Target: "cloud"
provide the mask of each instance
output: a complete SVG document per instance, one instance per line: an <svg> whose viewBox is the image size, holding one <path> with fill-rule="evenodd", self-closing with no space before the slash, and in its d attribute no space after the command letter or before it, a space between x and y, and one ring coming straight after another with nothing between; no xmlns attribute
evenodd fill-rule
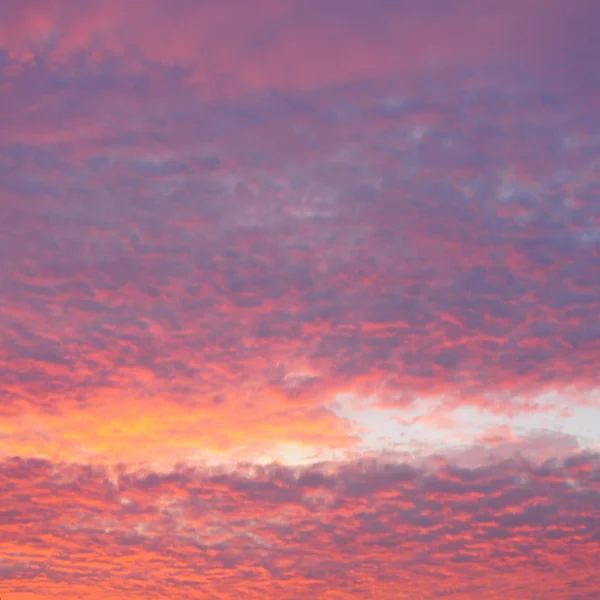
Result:
<svg viewBox="0 0 600 600"><path fill-rule="evenodd" d="M275 0L167 3L162 0L90 3L63 0L4 1L0 11L0 449L0 593L13 599L56 598L106 599L178 597L303 599L574 598L598 598L600 471L596 432L584 439L599 407L600 221L598 163L598 3L591 0L449 1Z"/></svg>
<svg viewBox="0 0 600 600"><path fill-rule="evenodd" d="M283 1L261 0L251 7L238 0L229 0L222 4L183 2L174 10L168 2L154 0L150 5L136 0L125 4L112 1L97 5L76 5L67 1L48 2L8 2L4 9L4 26L0 31L0 43L21 62L33 61L40 51L58 63L80 55L92 64L106 54L124 57L138 69L150 63L185 67L190 80L217 94L230 94L246 88L300 90L364 80L415 77L423 69L436 69L440 72L484 65L501 66L506 62L519 63L551 77L558 73L581 85L593 72L593 63L598 47L592 24L597 18L597 4L590 0L579 0L568 6L555 0L550 4L536 0L483 4L469 0L449 4L428 0L419 3L357 0L350 2Z"/></svg>
<svg viewBox="0 0 600 600"><path fill-rule="evenodd" d="M474 469L459 468L446 460L423 467L382 458L346 463L328 463L297 469L275 465L262 467L240 466L234 470L181 468L170 473L134 472L108 473L101 468L77 467L23 459L4 460L0 468L2 498L3 589L15 594L74 597L84 589L88 597L141 597L167 595L177 598L200 588L217 598L230 598L245 590L250 597L299 598L317 596L368 598L376 588L383 598L419 594L424 598L438 598L450 593L459 599L486 592L491 599L505 594L520 598L542 591L549 597L564 597L565 589L589 599L599 592L595 569L598 551L599 456L592 454L577 454L541 463L510 459Z"/></svg>
<svg viewBox="0 0 600 600"><path fill-rule="evenodd" d="M405 407L408 400L444 399L448 405L476 404L492 412L512 414L543 409L539 397L559 392L563 407L587 402L598 385L598 314L600 254L595 163L598 149L593 84L565 86L568 60L587 61L597 50L584 21L561 5L555 14L532 1L514 15L507 6L493 13L464 1L448 12L437 3L353 3L340 13L334 2L327 11L313 3L263 3L223 24L223 10L187 3L174 13L158 2L151 11L137 3L82 7L31 3L7 4L3 90L10 113L0 154L0 169L7 182L0 201L5 217L1 234L2 356L4 431L14 446L51 458L65 457L58 448L74 426L97 452L95 420L114 419L120 431L136 429L119 410L144 411L158 438L174 436L217 450L267 440L348 447L355 433L331 411L338 393L375 397L382 407ZM198 68L217 73L230 64L238 91L215 97L199 84ZM335 42L349 57L336 69L324 45L335 20ZM22 421L43 421L36 442L13 433ZM520 70L510 47L535 30ZM490 30L486 52L473 51L474 36ZM559 18L572 25L549 46ZM422 52L398 59L419 38ZM546 68L565 49L553 79ZM123 432L121 457L136 437ZM596 10L581 0L582 16ZM380 50L395 60L378 60Z"/></svg>

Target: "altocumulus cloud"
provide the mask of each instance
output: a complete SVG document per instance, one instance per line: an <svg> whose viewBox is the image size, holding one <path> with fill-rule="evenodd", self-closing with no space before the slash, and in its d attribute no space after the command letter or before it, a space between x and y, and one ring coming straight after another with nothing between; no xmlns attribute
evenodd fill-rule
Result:
<svg viewBox="0 0 600 600"><path fill-rule="evenodd" d="M575 435L598 414L600 320L599 79L598 3L591 0L474 1L278 0L203 2L52 2L6 0L0 9L0 478L0 590L12 598L61 597L97 598L200 597L341 598L543 597L588 600L598 597L598 436L586 444ZM392 422L413 426L412 456L398 455L397 438L373 448L371 432ZM459 419L471 419L468 449L456 443ZM434 454L425 431L454 446ZM536 435L553 415L562 434Z"/></svg>
<svg viewBox="0 0 600 600"><path fill-rule="evenodd" d="M269 596L285 598L336 597L426 598L496 596L489 591L495 587L516 598L530 597L532 580L540 594L593 599L600 548L600 457L589 453L545 462L512 459L467 469L441 458L426 464L410 464L380 456L344 463L323 463L301 468L242 465L233 470L181 467L170 473L129 472L59 465L37 460L15 459L5 461L1 467L3 572L19 597L32 597L43 586L47 594L73 598L91 588L102 589L106 598L183 597L199 592L207 597L233 597L241 592L254 599Z"/></svg>

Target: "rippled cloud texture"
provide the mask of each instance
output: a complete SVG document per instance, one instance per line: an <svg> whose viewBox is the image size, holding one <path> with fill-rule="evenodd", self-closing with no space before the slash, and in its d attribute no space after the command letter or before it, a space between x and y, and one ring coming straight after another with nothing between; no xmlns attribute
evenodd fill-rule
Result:
<svg viewBox="0 0 600 600"><path fill-rule="evenodd" d="M537 598L591 600L600 597L600 43L600 6L596 0L223 0L137 1L3 0L0 9L0 587L3 600L43 598L255 598L290 599Z"/></svg>

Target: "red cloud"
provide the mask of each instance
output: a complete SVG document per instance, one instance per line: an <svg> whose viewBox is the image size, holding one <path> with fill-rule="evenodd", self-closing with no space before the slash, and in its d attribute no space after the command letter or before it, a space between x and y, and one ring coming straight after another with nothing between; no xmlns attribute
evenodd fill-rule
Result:
<svg viewBox="0 0 600 600"><path fill-rule="evenodd" d="M404 407L410 399L444 398L448 404L477 403L495 412L535 411L542 393L561 393L563 405L585 403L598 384L598 254L595 162L598 141L581 133L581 123L596 124L586 95L561 94L545 84L529 85L514 68L476 70L474 76L440 84L434 70L420 83L402 87L394 77L387 87L358 81L347 91L333 86L301 94L248 94L218 103L207 103L202 91L187 85L187 70L149 62L140 72L116 54L91 65L70 54L56 63L50 48L39 51L50 61L27 64L18 72L9 58L6 95L12 110L1 162L7 184L0 199L6 224L1 237L3 318L1 360L6 429L13 452L63 458L87 441L91 452L104 452L109 438L119 458L131 457L154 437L160 450L200 445L214 451L273 443L348 447L354 432L329 409L338 392L377 397L381 405ZM136 430L135 419L144 411L147 431ZM23 420L37 425L21 433ZM97 428L96 420L114 424Z"/></svg>
<svg viewBox="0 0 600 600"><path fill-rule="evenodd" d="M183 469L167 474L140 473L109 476L104 470L14 459L2 463L0 473L2 496L2 591L11 597L43 597L132 598L166 595L176 598L199 592L230 599L243 591L251 597L292 598L324 597L355 598L397 598L399 588L408 597L436 598L449 593L464 599L483 593L490 598L528 598L542 590L546 598L564 598L566 592L590 599L600 592L595 566L600 558L598 540L599 456L585 454L542 464L508 461L469 471L443 461L435 470L381 460L315 466L298 470L277 466L240 468L232 472Z"/></svg>
<svg viewBox="0 0 600 600"><path fill-rule="evenodd" d="M421 425L452 426L450 410L470 404L500 415L569 409L596 402L599 381L600 247L598 196L598 4L590 0L413 2L317 0L190 2L87 2L4 1L0 29L0 441L0 462L0 590L11 598L60 597L97 598L202 597L336 598L543 597L588 600L598 597L598 455L581 453L573 436L511 436L508 428L481 437L489 446L427 461L425 466L380 460L293 467L251 465L259 459L298 462L359 446L363 435L336 412L340 393L360 406L416 410ZM249 465L229 471L191 468L199 459L243 458ZM134 472L142 463L167 472Z"/></svg>

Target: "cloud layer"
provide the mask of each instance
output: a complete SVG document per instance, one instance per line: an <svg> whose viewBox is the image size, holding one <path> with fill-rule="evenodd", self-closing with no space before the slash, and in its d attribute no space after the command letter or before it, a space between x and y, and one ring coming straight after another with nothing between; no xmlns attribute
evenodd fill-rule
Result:
<svg viewBox="0 0 600 600"><path fill-rule="evenodd" d="M580 437L600 414L600 139L599 4L594 0L421 0L305 0L137 1L4 0L0 9L0 589L7 598L157 598L351 598L598 598L599 498L598 433Z"/></svg>
<svg viewBox="0 0 600 600"><path fill-rule="evenodd" d="M168 475L115 473L19 459L2 462L0 477L3 501L1 542L3 583L15 598L55 597L110 598L186 598L191 594L206 598L315 598L470 598L474 597L526 599L537 593L546 598L593 599L598 589L597 565L600 558L600 456L591 454L542 463L512 460L468 470L443 460L420 466L379 458L335 465L321 464L298 470L279 466L238 468L235 472L181 468Z"/></svg>
<svg viewBox="0 0 600 600"><path fill-rule="evenodd" d="M347 429L343 423L332 426L329 405L339 392L372 396L388 406L402 406L418 396L477 404L496 411L532 410L539 394L560 390L567 404L582 402L597 385L599 248L596 116L589 92L553 91L542 75L520 73L516 67L478 68L447 82L436 68L406 89L398 79L368 81L361 74L341 87L336 81L293 92L273 81L271 92L258 86L214 101L192 77L184 62L143 63L137 52L113 49L93 60L76 49L58 51L53 44L31 61L9 52L3 66L4 96L10 109L2 152L4 226L2 235L3 405L7 417L24 411L104 409L118 397L131 406L182 403L229 417L250 411L258 420L287 409L309 421L319 444L332 431L334 442ZM305 439L283 417L272 417L283 438ZM64 39L97 39L75 33L81 25L71 24Z"/></svg>

